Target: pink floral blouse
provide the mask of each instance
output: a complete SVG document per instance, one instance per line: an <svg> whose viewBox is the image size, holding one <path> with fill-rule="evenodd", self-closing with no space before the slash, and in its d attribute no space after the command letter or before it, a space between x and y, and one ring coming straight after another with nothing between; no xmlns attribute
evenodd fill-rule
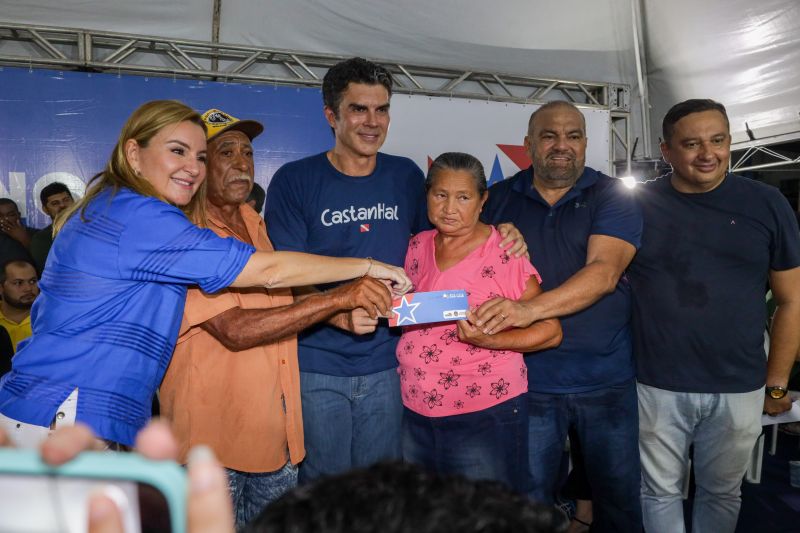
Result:
<svg viewBox="0 0 800 533"><path fill-rule="evenodd" d="M418 414L431 417L447 416L483 410L527 392L527 370L521 353L512 351L490 350L461 342L458 338L456 321L405 327L397 349L403 404ZM423 231L411 239L406 257L405 270L415 285L415 292L466 289L470 307L475 308L489 299L499 296L517 300L524 292L528 279L533 275L541 282L539 274L527 259L510 257L499 245L501 237L493 226L492 231L486 242L453 267L440 272L436 264L434 239L438 230Z"/></svg>

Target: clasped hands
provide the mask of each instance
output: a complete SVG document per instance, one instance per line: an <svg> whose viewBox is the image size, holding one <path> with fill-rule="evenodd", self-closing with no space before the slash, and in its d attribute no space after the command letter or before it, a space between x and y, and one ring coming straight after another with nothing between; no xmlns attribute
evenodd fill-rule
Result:
<svg viewBox="0 0 800 533"><path fill-rule="evenodd" d="M497 297L485 302L476 309L467 311L467 320L458 321L458 336L461 341L481 347L492 348L491 336L509 328L521 328L529 326L533 321L528 318L528 312L524 305L520 302L501 297Z"/></svg>

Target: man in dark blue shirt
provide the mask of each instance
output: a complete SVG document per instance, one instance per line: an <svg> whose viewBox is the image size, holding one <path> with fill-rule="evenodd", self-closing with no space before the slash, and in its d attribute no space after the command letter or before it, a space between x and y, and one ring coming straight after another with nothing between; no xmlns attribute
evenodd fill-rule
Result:
<svg viewBox="0 0 800 533"><path fill-rule="evenodd" d="M531 115L525 143L534 165L491 188L484 212L487 221L511 220L524 235L532 251L532 261L542 275L544 293L528 302L494 299L477 310L485 331L493 332L510 326L524 327L537 320L560 317L565 338L559 347L527 356L529 390L530 457L533 482L532 498L552 503L568 428L574 429L583 443L583 454L594 499L594 531L638 531L642 528L639 500L640 478L636 395L629 328L630 290L623 274L639 245L642 221L636 202L620 182L585 166L586 137L584 116L573 104L559 101L546 104Z"/></svg>
<svg viewBox="0 0 800 533"><path fill-rule="evenodd" d="M629 271L634 297L633 332L638 374L643 511L646 531L684 531L682 488L689 464L689 449L692 445L696 487L692 524L693 531L734 532L740 505L740 485L761 427L761 410L775 415L792 407L786 392L789 375L800 341L800 236L792 209L777 188L728 173L731 140L725 107L711 100L689 100L673 106L664 118L662 152L674 171L637 189L644 218L642 245ZM778 306L773 321L768 359L764 351L765 289L768 280Z"/></svg>
<svg viewBox="0 0 800 533"><path fill-rule="evenodd" d="M401 266L410 235L427 227L422 172L411 160L378 152L388 131L392 80L385 68L357 57L330 68L323 81L324 113L335 135L335 146L329 151L281 166L269 185L265 213L270 238L277 250L324 252L333 256L371 257ZM402 407L395 351L398 335L359 309L352 314L339 314L331 320L337 327L321 325L305 331L299 337L299 359L306 455L299 472L300 483L400 456Z"/></svg>

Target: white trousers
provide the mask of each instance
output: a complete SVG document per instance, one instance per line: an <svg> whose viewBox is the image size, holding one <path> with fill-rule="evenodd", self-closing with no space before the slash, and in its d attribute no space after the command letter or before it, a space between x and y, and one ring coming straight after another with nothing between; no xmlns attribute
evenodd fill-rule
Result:
<svg viewBox="0 0 800 533"><path fill-rule="evenodd" d="M731 533L735 530L741 501L740 489L753 447L761 431L761 415L765 392L760 388L752 392L722 394L673 392L638 383L640 434L640 452L642 468L642 506L645 530L654 533L685 533L682 494L685 475L688 475L689 447L694 446L693 462L696 485L693 513L692 533Z"/></svg>
<svg viewBox="0 0 800 533"><path fill-rule="evenodd" d="M38 448L43 441L47 439L51 432L58 428L75 424L78 393L77 387L60 406L50 426L39 426L18 421L0 414L0 426L9 437L16 448Z"/></svg>

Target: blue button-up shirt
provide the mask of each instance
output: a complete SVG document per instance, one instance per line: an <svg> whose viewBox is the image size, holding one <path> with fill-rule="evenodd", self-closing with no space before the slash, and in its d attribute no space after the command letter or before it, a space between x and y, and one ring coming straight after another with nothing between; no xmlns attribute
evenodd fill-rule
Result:
<svg viewBox="0 0 800 533"><path fill-rule="evenodd" d="M85 213L72 216L54 241L40 284L41 292L32 309L33 336L20 344L11 372L0 381L0 413L26 423L49 426L59 406L76 387L78 396L76 420L88 424L99 437L129 445L150 416L152 397L170 361L181 321L187 285L196 284L209 293L233 283L255 248L235 239L224 239L191 223L179 209L159 200L123 189L113 196L106 190L91 202Z"/></svg>

